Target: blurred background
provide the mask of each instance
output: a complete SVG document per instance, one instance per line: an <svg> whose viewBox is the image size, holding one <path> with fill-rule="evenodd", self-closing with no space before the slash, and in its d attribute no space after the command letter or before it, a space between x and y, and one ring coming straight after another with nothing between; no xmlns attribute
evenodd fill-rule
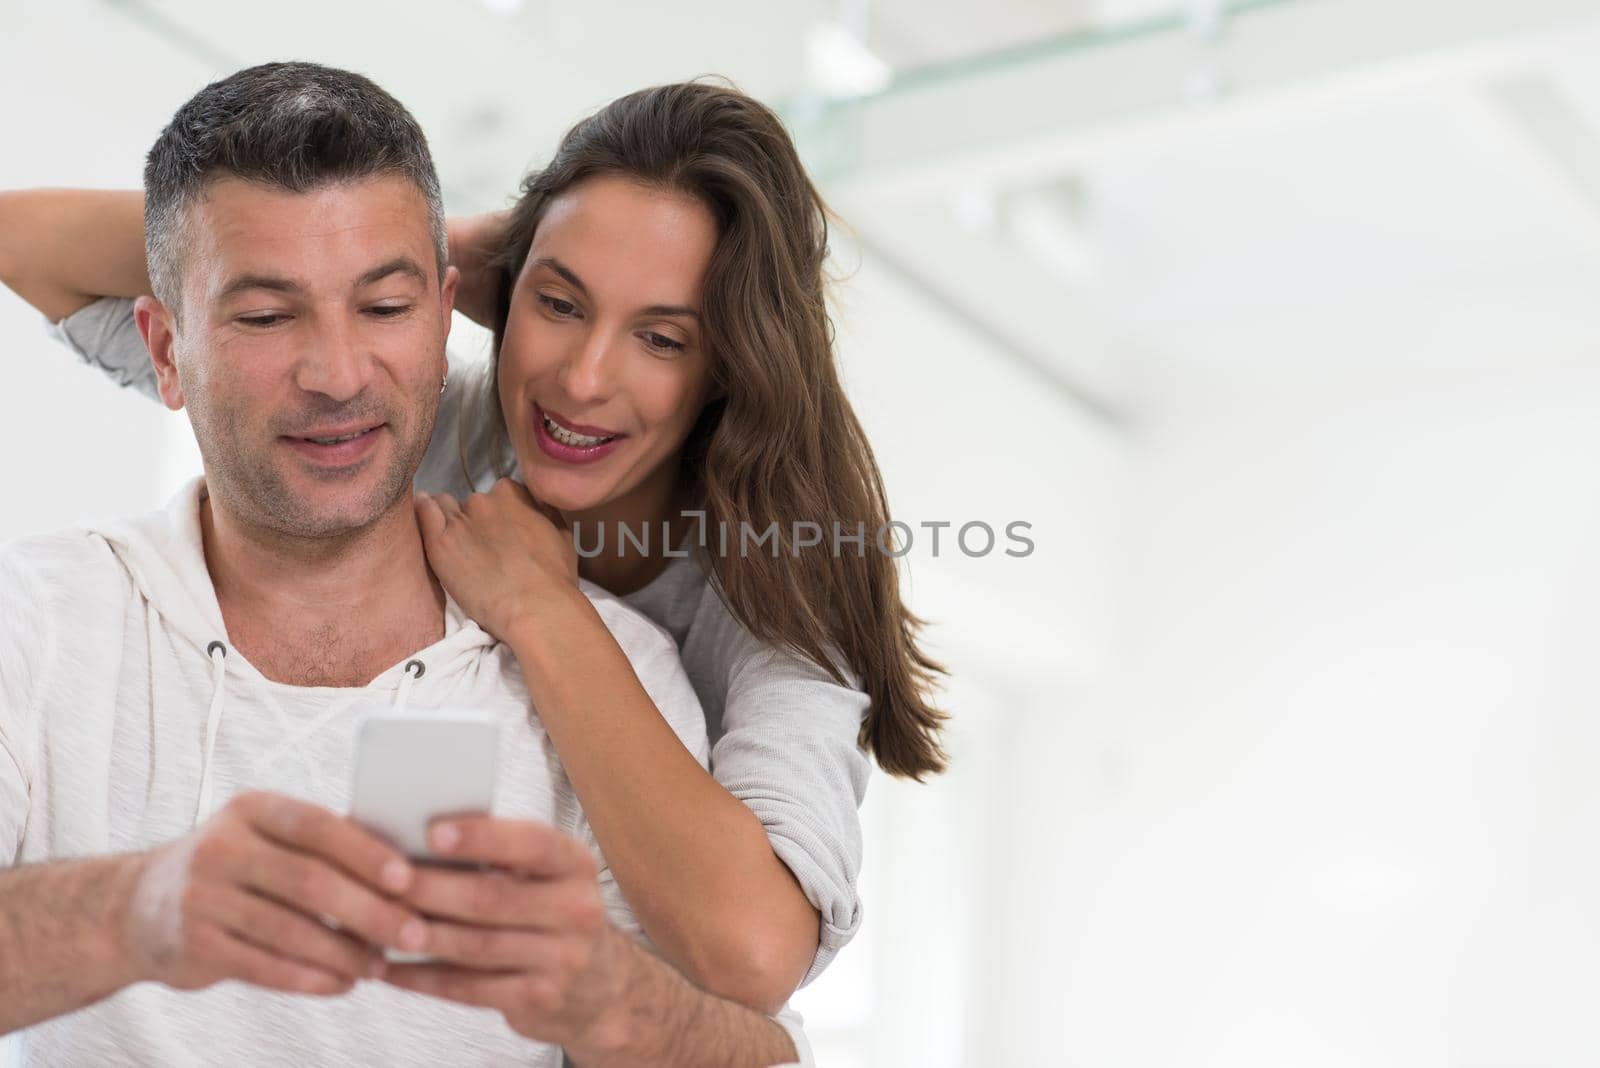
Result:
<svg viewBox="0 0 1600 1068"><path fill-rule="evenodd" d="M951 772L924 786L876 777L868 793L864 928L828 972L797 996L824 1066L1393 1066L1589 1065L1600 1061L1600 845L1600 555L1600 0L785 0L781 2L456 0L240 5L189 0L0 0L0 185L135 186L145 150L178 103L215 76L266 59L314 59L368 73L414 110L430 137L454 212L499 207L572 122L618 94L652 83L717 72L781 110L843 224L836 238L840 356L852 397L879 453L896 515L917 531L906 584L951 670ZM49 341L37 315L0 295L2 537L159 504L199 466L185 421L102 380ZM1032 555L963 556L952 534L967 522L1031 523ZM460 323L457 346L482 352L483 336ZM925 523L951 522L935 555Z"/></svg>

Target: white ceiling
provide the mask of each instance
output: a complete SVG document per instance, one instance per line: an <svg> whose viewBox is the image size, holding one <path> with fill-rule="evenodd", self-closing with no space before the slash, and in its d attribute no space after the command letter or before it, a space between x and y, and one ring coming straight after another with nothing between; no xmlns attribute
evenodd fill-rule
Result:
<svg viewBox="0 0 1600 1068"><path fill-rule="evenodd" d="M454 208L498 205L576 117L632 87L715 71L787 109L828 193L871 255L1051 387L1111 414L1137 410L1141 370L1167 362L1246 367L1297 361L1366 371L1594 350L1600 336L1600 120L1600 3L1571 0L1264 0L1236 5L1213 46L1183 25L1207 0L988 0L787 0L757 6L735 0L684 0L678 4L396 0L341 3L281 0L269 16L203 0L101 0L102 28L181 52L209 72L276 57L318 59L368 72L414 109L430 134ZM807 32L826 19L865 28L865 43L899 75L875 128L876 100L821 110L808 104ZM1505 85L1533 86L1534 108L1506 107ZM1523 122L1555 100L1555 133ZM43 3L21 4L33 18L49 23Z"/></svg>
<svg viewBox="0 0 1600 1068"><path fill-rule="evenodd" d="M459 202L499 200L526 166L538 161L572 120L620 94L641 86L709 74L723 75L765 101L792 108L816 89L807 55L808 33L820 23L838 22L864 37L864 44L899 76L993 55L1088 30L1128 24L1182 8L1177 0L996 0L979 6L957 0L775 0L756 5L739 0L688 0L670 5L628 0L590 0L582 4L536 0L278 0L269 17L205 0L102 0L109 16L150 33L221 71L270 59L299 58L326 62L367 72L408 104L424 123Z"/></svg>
<svg viewBox="0 0 1600 1068"><path fill-rule="evenodd" d="M917 279L929 297L986 320L1009 353L1063 390L1125 414L1141 407L1141 382L1173 363L1228 369L1303 368L1306 374L1408 373L1499 361L1569 360L1600 346L1600 76L1600 3L1544 0L1521 7L1477 0L1292 0L1236 13L1212 47L1181 26L1155 26L1099 45L1046 48L989 67L891 88L882 98L841 105L808 139L829 187L875 253Z"/></svg>

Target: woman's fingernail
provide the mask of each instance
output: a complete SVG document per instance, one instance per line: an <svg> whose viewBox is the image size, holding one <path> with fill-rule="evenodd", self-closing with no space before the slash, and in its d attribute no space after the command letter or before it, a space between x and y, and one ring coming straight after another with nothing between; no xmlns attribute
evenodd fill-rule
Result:
<svg viewBox="0 0 1600 1068"><path fill-rule="evenodd" d="M383 884L387 889L396 892L404 891L410 883L412 872L410 865L398 858L394 858L385 863L382 869L380 877Z"/></svg>
<svg viewBox="0 0 1600 1068"><path fill-rule="evenodd" d="M441 852L448 852L452 850L460 843L460 831L454 824L444 823L434 827L431 833L431 843L433 848Z"/></svg>

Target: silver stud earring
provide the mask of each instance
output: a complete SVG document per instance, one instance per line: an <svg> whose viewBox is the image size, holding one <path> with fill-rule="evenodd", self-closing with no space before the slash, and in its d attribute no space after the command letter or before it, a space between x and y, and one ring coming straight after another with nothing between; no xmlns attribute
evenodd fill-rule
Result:
<svg viewBox="0 0 1600 1068"><path fill-rule="evenodd" d="M441 378L441 385L440 394L443 395L446 389L448 378L447 374Z"/></svg>

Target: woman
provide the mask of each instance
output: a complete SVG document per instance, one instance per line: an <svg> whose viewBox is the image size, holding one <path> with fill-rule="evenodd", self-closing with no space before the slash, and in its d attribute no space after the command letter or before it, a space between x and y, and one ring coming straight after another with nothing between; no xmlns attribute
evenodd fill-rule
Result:
<svg viewBox="0 0 1600 1068"><path fill-rule="evenodd" d="M463 608L511 648L615 878L661 954L707 989L771 1013L835 954L858 925L859 805L868 772L863 747L889 772L917 778L941 769L940 714L925 697L940 669L916 645L917 620L901 604L893 559L873 544L888 515L878 468L836 377L824 293L826 210L773 112L733 89L698 83L663 86L625 96L568 131L549 167L529 175L511 212L453 225L452 258L464 271L458 305L495 331L488 376L453 367L432 445L417 478L418 513L431 565ZM0 261L9 285L55 319L97 296L145 293L139 196L134 194L16 194L0 206ZM577 584L580 576L622 596L672 633L705 708L714 749L710 775L676 742ZM101 302L63 323L66 338L124 382L149 371L126 306ZM468 497L475 480L511 473L521 478ZM825 532L814 548L796 541L796 523ZM833 542L834 525L866 542ZM270 328L273 307L251 312Z"/></svg>

